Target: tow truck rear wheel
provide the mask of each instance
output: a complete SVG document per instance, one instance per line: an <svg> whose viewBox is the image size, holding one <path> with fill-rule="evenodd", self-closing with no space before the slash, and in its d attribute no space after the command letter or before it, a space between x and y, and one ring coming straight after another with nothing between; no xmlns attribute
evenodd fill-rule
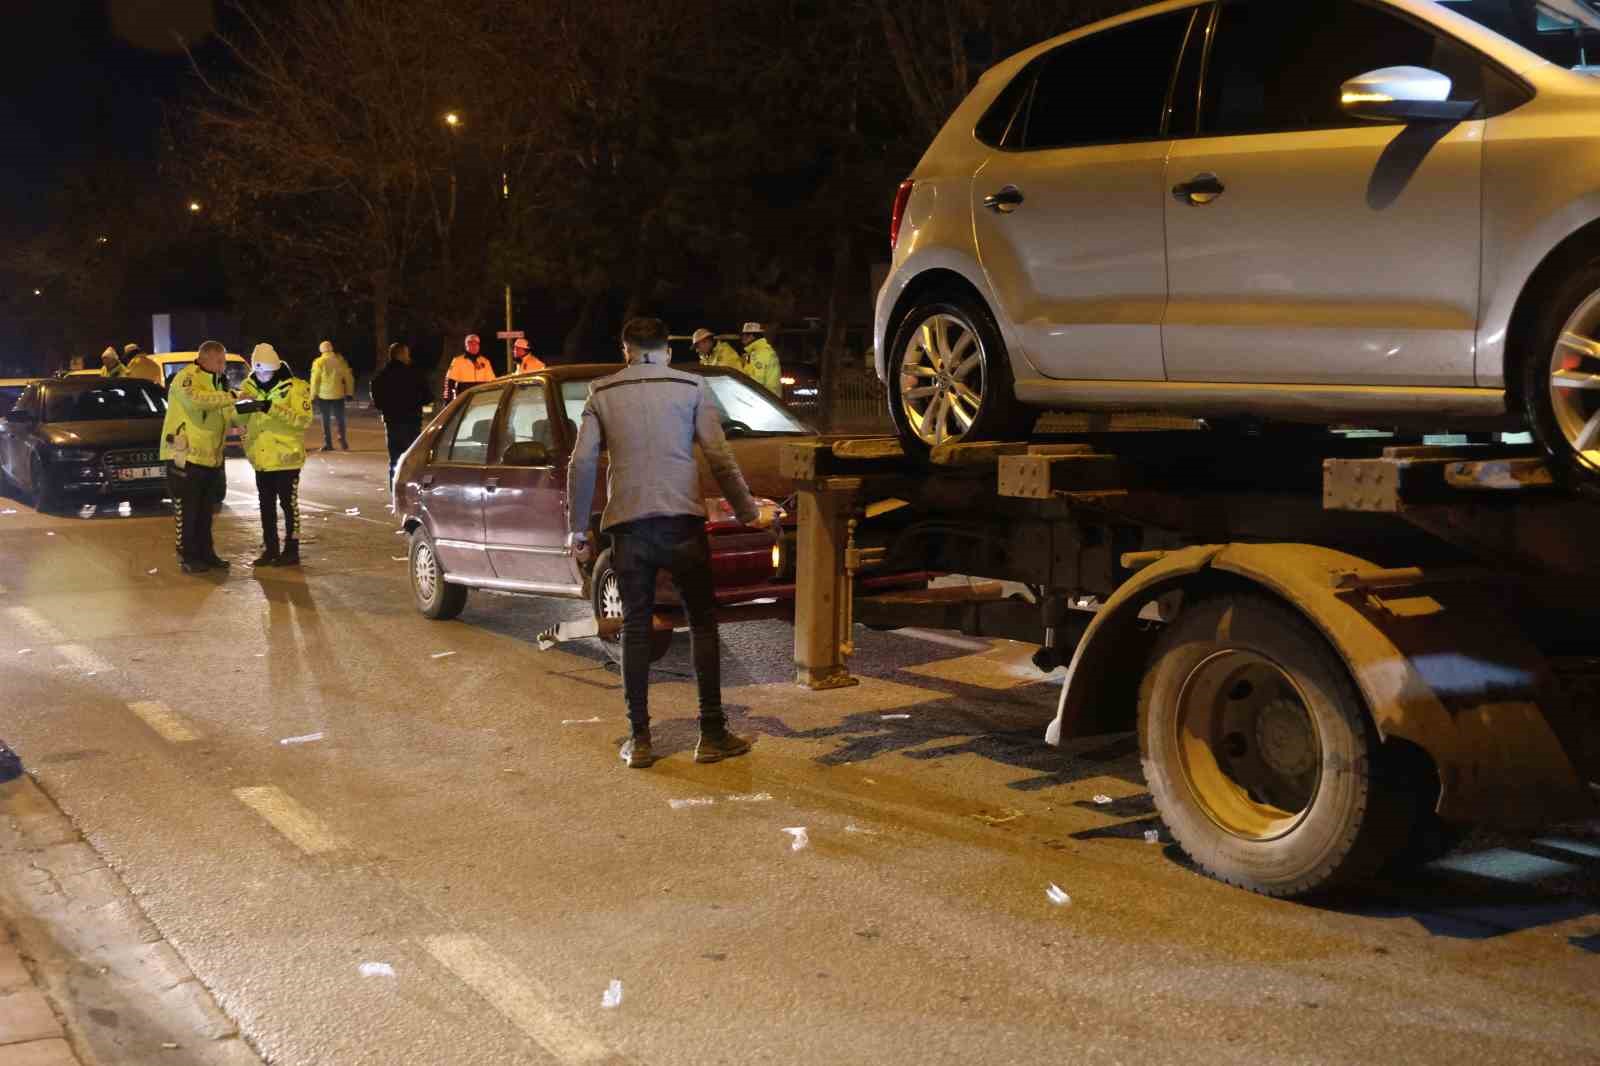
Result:
<svg viewBox="0 0 1600 1066"><path fill-rule="evenodd" d="M1294 610L1263 596L1236 593L1199 602L1180 615L1159 640L1140 692L1138 725L1144 771L1155 802L1175 840L1202 869L1220 880L1269 896L1296 897L1325 891L1374 875L1402 845L1410 831L1410 806L1372 771L1380 755L1380 740L1348 671L1322 636Z"/></svg>

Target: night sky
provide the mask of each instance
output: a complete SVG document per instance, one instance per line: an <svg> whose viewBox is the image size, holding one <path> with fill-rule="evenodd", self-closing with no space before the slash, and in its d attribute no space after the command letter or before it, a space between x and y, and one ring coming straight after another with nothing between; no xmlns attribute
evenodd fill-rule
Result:
<svg viewBox="0 0 1600 1066"><path fill-rule="evenodd" d="M178 36L203 48L216 24L213 0L13 0L0 43L0 71L4 71L5 91L0 96L0 144L4 144L5 165L0 168L0 224L12 239L50 221L37 214L57 177L75 164L109 157L155 160L164 105L170 105L188 79L189 63L178 44Z"/></svg>

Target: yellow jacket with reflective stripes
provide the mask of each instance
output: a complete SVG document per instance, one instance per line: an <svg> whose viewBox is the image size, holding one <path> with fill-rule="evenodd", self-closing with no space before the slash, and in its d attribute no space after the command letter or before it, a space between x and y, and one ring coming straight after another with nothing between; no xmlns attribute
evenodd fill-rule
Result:
<svg viewBox="0 0 1600 1066"><path fill-rule="evenodd" d="M226 433L229 427L239 420L233 409L234 396L219 383L219 379L195 363L185 367L172 379L167 396L168 406L163 425L160 457L164 462L175 458L174 446L181 439L186 441L186 463L206 467L219 467L223 464Z"/></svg>
<svg viewBox="0 0 1600 1066"><path fill-rule="evenodd" d="M252 374L240 391L250 400L268 400L271 404L269 410L245 415L245 452L254 469L266 472L303 468L306 456L304 435L313 418L310 386L305 380L290 376L264 386Z"/></svg>
<svg viewBox="0 0 1600 1066"><path fill-rule="evenodd" d="M745 356L748 364L744 369L749 376L780 399L782 395L781 366L776 352L763 336L746 347Z"/></svg>
<svg viewBox="0 0 1600 1066"><path fill-rule="evenodd" d="M310 374L310 390L313 397L319 400L336 400L354 396L354 379L353 372L346 361L336 351L321 354L313 363Z"/></svg>
<svg viewBox="0 0 1600 1066"><path fill-rule="evenodd" d="M726 341L719 341L709 355L701 357L700 361L704 366L725 367L745 372L749 372L744 360Z"/></svg>

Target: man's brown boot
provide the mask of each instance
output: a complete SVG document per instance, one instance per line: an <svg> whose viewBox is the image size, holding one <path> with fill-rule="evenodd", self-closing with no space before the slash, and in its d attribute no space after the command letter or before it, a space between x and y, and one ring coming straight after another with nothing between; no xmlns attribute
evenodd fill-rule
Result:
<svg viewBox="0 0 1600 1066"><path fill-rule="evenodd" d="M622 744L619 754L621 759L626 763L629 768L647 768L655 763L650 737L646 735L635 735Z"/></svg>
<svg viewBox="0 0 1600 1066"><path fill-rule="evenodd" d="M712 763L746 754L751 750L753 741L724 730L702 730L695 752L694 760L698 763Z"/></svg>

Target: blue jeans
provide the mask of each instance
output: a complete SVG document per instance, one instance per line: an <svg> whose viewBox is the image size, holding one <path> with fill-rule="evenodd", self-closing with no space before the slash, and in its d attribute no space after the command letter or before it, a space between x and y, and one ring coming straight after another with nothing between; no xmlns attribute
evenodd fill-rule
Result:
<svg viewBox="0 0 1600 1066"><path fill-rule="evenodd" d="M612 563L617 573L623 605L623 660L624 692L628 716L634 733L649 733L648 695L652 621L658 572L667 569L682 602L690 624L692 657L698 690L701 729L718 733L726 728L720 688L720 645L714 610L713 574L703 516L671 516L642 519L612 527Z"/></svg>
<svg viewBox="0 0 1600 1066"><path fill-rule="evenodd" d="M346 413L346 403L345 399L325 400L315 400L315 406L320 413L324 435L324 447L331 449L333 445L331 433L332 421L337 420L341 446L348 448Z"/></svg>

